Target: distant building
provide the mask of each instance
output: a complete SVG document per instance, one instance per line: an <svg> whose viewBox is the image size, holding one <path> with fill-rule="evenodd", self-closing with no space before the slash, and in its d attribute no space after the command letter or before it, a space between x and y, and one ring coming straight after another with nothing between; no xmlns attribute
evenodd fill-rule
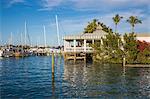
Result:
<svg viewBox="0 0 150 99"><path fill-rule="evenodd" d="M136 33L136 36L137 40L142 41L150 42L150 33Z"/></svg>

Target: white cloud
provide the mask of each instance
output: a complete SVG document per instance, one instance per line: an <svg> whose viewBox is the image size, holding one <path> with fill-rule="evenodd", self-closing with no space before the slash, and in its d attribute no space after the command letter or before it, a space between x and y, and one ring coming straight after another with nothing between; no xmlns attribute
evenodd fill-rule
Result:
<svg viewBox="0 0 150 99"><path fill-rule="evenodd" d="M14 5L15 4L20 3L24 3L26 1L22 0L10 0L8 3L7 7L10 7Z"/></svg>
<svg viewBox="0 0 150 99"><path fill-rule="evenodd" d="M66 34L74 34L81 33L84 29L88 23L90 21L95 18L98 19L99 19L100 22L102 22L111 28L114 29L114 24L112 18L115 14L118 14L124 17L121 21L118 26L118 32L124 34L122 33L129 32L131 31L131 27L129 23L126 22L126 21L131 15L138 16L139 19L142 20L142 24L137 24L135 27L135 31L138 32L149 32L150 30L150 28L148 26L150 25L150 21L149 21L150 19L147 14L144 13L143 10L139 9L135 10L132 10L123 12L121 11L116 11L114 14L114 12L103 14L99 14L101 13L97 14L98 13L90 15L86 16L79 16L72 18L62 19L64 20L60 21L63 26L64 30L66 30Z"/></svg>
<svg viewBox="0 0 150 99"><path fill-rule="evenodd" d="M108 11L114 9L120 9L125 8L123 9L128 8L142 6L144 5L144 7L150 7L149 5L150 1L148 0L137 0L139 1L135 0L67 0L74 3L72 3L74 8L74 9L82 11L94 10L97 11Z"/></svg>
<svg viewBox="0 0 150 99"><path fill-rule="evenodd" d="M51 10L55 7L59 6L63 1L64 0L41 0L40 4L41 2L40 6L41 4L42 8L37 10L41 11L46 10Z"/></svg>
<svg viewBox="0 0 150 99"><path fill-rule="evenodd" d="M126 22L127 19L131 16L137 16L141 21L142 19L142 24L137 24L135 27L135 32L149 32L150 30L150 28L148 26L150 25L150 21L148 20L150 20L149 15L144 13L143 10L139 9L135 10L133 10L122 12L123 11L118 12L120 11L115 11L117 12L113 13L114 12L106 14L102 15L101 16L100 21L101 19L103 23L109 26L110 26L113 30L115 26L114 25L112 18L115 14L119 14L119 15L123 16L123 18L118 25L118 32L121 33L129 32L131 31L131 27L129 23Z"/></svg>

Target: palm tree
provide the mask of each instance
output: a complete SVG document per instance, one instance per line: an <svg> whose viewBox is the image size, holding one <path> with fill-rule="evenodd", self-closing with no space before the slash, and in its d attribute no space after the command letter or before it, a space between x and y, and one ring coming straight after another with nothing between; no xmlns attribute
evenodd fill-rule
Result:
<svg viewBox="0 0 150 99"><path fill-rule="evenodd" d="M92 22L88 22L88 24L86 28L84 29L84 33L92 33L96 30L97 26L98 19L97 21L97 19L93 19Z"/></svg>
<svg viewBox="0 0 150 99"><path fill-rule="evenodd" d="M117 31L117 26L120 21L123 17L121 16L118 15L120 14L116 14L115 17L112 18L115 24L115 34Z"/></svg>
<svg viewBox="0 0 150 99"><path fill-rule="evenodd" d="M129 23L130 23L132 28L131 29L132 33L134 33L134 30L135 24L139 24L140 23L141 25L142 21L137 18L137 16L130 16L128 20L126 21Z"/></svg>

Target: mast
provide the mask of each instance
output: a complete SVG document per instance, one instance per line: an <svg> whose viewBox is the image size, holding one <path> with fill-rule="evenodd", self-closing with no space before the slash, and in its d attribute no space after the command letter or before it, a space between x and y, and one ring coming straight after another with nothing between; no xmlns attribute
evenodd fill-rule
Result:
<svg viewBox="0 0 150 99"><path fill-rule="evenodd" d="M27 25L25 20L25 39L24 37L25 43L25 47L27 43L27 41L26 43L27 33Z"/></svg>
<svg viewBox="0 0 150 99"><path fill-rule="evenodd" d="M20 39L21 45L20 43L22 50L23 48L23 33L21 33L21 41Z"/></svg>
<svg viewBox="0 0 150 99"><path fill-rule="evenodd" d="M30 47L34 46L33 45L32 41L32 37L30 37Z"/></svg>
<svg viewBox="0 0 150 99"><path fill-rule="evenodd" d="M36 39L36 45L38 49L38 36Z"/></svg>
<svg viewBox="0 0 150 99"><path fill-rule="evenodd" d="M59 46L60 46L60 42L59 33L58 21L57 14L56 16L56 21L57 33L58 45Z"/></svg>
<svg viewBox="0 0 150 99"><path fill-rule="evenodd" d="M23 36L21 32L21 39L20 40L21 44L20 45L24 44L23 43Z"/></svg>
<svg viewBox="0 0 150 99"><path fill-rule="evenodd" d="M0 31L0 47L2 44L2 36Z"/></svg>
<svg viewBox="0 0 150 99"><path fill-rule="evenodd" d="M13 35L11 31L10 43L12 46L13 44Z"/></svg>
<svg viewBox="0 0 150 99"><path fill-rule="evenodd" d="M44 34L44 44L46 48L46 31L45 26L43 26Z"/></svg>

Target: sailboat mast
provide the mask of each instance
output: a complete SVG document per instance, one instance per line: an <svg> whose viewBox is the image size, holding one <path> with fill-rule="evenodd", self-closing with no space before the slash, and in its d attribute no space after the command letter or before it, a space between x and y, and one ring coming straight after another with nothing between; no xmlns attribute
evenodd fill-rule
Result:
<svg viewBox="0 0 150 99"><path fill-rule="evenodd" d="M10 44L13 45L13 35L11 31L11 33Z"/></svg>
<svg viewBox="0 0 150 99"><path fill-rule="evenodd" d="M25 39L24 37L25 41L25 47L27 43L27 41L26 43L27 33L27 25L25 20Z"/></svg>
<svg viewBox="0 0 150 99"><path fill-rule="evenodd" d="M46 31L45 26L43 26L44 34L44 42L46 48Z"/></svg>
<svg viewBox="0 0 150 99"><path fill-rule="evenodd" d="M0 31L0 47L2 44L2 36Z"/></svg>
<svg viewBox="0 0 150 99"><path fill-rule="evenodd" d="M22 42L23 36L21 32L20 41L21 42L20 45L22 45L23 41Z"/></svg>
<svg viewBox="0 0 150 99"><path fill-rule="evenodd" d="M60 47L60 43L59 32L58 21L57 14L56 17L56 22L57 32L58 44Z"/></svg>

